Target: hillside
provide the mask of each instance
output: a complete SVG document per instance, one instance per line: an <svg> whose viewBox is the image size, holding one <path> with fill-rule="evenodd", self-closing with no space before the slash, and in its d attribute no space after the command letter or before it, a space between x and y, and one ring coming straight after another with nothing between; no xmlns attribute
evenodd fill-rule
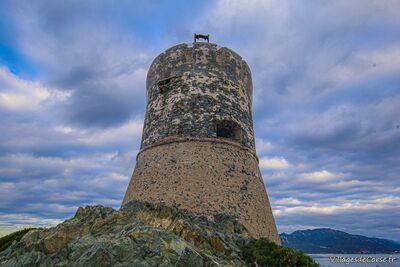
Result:
<svg viewBox="0 0 400 267"><path fill-rule="evenodd" d="M280 234L282 245L308 253L341 253L345 254L358 253L396 253L400 252L400 244L394 242L389 240L376 238L372 238L359 235L354 235L344 232L327 228L321 228L319 229L296 231L290 234L284 233Z"/></svg>

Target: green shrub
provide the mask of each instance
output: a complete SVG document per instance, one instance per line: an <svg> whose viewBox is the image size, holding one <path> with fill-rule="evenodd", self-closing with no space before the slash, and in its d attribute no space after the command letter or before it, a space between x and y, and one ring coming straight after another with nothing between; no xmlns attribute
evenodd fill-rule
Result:
<svg viewBox="0 0 400 267"><path fill-rule="evenodd" d="M6 249L12 244L14 240L18 241L21 240L24 235L31 230L36 229L38 228L28 228L18 231L14 232L1 238L0 239L0 252L5 250Z"/></svg>
<svg viewBox="0 0 400 267"><path fill-rule="evenodd" d="M296 251L287 247L280 246L272 242L265 238L255 239L251 241L246 245L242 249L242 257L244 261L252 266L279 267L318 267L319 265L313 261L310 257L302 253L303 252Z"/></svg>

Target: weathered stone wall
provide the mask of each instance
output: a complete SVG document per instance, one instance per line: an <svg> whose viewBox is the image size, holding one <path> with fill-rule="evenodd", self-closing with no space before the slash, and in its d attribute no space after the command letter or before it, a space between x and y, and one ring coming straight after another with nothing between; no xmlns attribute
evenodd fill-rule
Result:
<svg viewBox="0 0 400 267"><path fill-rule="evenodd" d="M248 66L239 55L227 48L207 43L194 43L193 45L181 44L173 47L158 56L153 62L149 70L147 78L147 108L142 140L142 148L152 144L157 143L170 136L193 137L217 137L216 125L221 121L233 122L237 127L238 135L236 141L254 150L254 139L251 108L252 92L251 74Z"/></svg>
<svg viewBox="0 0 400 267"><path fill-rule="evenodd" d="M184 139L175 139L164 144L147 148L138 154L136 166L123 203L126 203L134 199L151 202L164 202L168 205L174 205L204 215L210 215L223 212L237 217L253 236L258 237L264 236L278 243L280 242L268 198L258 166L257 159L250 149L221 140L206 139L185 141Z"/></svg>

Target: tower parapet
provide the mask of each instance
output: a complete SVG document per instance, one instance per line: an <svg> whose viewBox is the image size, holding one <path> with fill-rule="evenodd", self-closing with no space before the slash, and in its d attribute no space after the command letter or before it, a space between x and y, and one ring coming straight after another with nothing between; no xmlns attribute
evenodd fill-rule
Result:
<svg viewBox="0 0 400 267"><path fill-rule="evenodd" d="M231 50L211 43L197 42L191 44L180 44L166 50L154 60L148 72L146 84L147 90L147 104L140 152L137 157L137 163L123 203L135 199L153 202L163 202L185 208L197 213L210 216L217 213L223 212L236 216L253 236L259 237L265 236L278 243L279 239L271 209L259 168L255 148L252 114L252 82L250 70L246 62L237 54Z"/></svg>

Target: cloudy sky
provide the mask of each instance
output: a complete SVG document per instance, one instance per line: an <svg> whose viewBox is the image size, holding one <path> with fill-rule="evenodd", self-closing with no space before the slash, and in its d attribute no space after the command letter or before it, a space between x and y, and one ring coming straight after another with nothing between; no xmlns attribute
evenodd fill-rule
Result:
<svg viewBox="0 0 400 267"><path fill-rule="evenodd" d="M73 215L79 205L98 204L119 207L132 172L139 147L145 109L145 78L148 67L156 55L172 45L192 41L193 32L210 33L212 42L229 47L241 54L251 67L254 85L254 121L260 165L273 208L279 232L290 232L298 229L329 227L353 233L400 240L400 15L400 2L387 0L287 1L151 1L6 1L0 3L0 233L21 227L54 225Z"/></svg>

